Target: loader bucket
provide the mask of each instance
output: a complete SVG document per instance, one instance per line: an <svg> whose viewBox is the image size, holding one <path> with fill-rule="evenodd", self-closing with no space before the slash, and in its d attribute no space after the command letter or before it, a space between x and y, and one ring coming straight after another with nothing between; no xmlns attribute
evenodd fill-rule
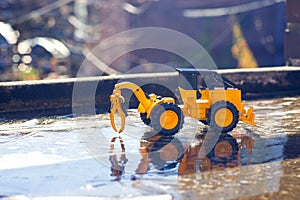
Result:
<svg viewBox="0 0 300 200"><path fill-rule="evenodd" d="M255 114L253 112L253 107L251 107L246 111L245 109L243 112L240 116L240 120L246 123L256 126L255 121L254 123Z"/></svg>

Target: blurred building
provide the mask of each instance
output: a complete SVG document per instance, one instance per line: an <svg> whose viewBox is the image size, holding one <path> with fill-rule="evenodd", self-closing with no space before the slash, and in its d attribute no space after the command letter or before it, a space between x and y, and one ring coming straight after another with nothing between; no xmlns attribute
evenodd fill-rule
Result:
<svg viewBox="0 0 300 200"><path fill-rule="evenodd" d="M242 0L238 1L232 0L201 0L191 0L187 1L179 0L167 0L161 1L157 0L153 1L137 1L132 0L132 6L136 7L134 9L127 6L130 17L131 27L135 27L154 26L170 28L184 33L198 41L210 54L219 68L228 68L237 67L237 61L233 57L231 51L233 45L233 24L238 23L249 46L259 66L276 66L284 64L283 49L285 22L285 6L284 1L248 0ZM139 4L136 2L144 2Z"/></svg>
<svg viewBox="0 0 300 200"><path fill-rule="evenodd" d="M132 28L149 26L169 28L184 33L199 42L208 52L214 60L219 68L250 67L254 65L247 65L247 59L258 66L277 66L285 64L284 51L284 31L286 27L285 12L285 0L200 0L112 0L108 1L80 0L11 0L7 1L0 1L0 21L10 24L12 28L20 32L16 46L19 42L39 37L55 39L63 43L70 52L70 65L69 76L74 77L84 58L83 50L91 50L105 39L115 34ZM123 56L111 65L115 69L125 71L140 64L151 62L184 66L189 64L177 56L167 52L146 49L133 52ZM6 50L4 46L2 51L8 51L13 55L17 54L15 49ZM248 54L247 58L238 57L244 52ZM237 37L243 38L240 46ZM11 68L11 64L7 61L6 68ZM234 27L241 34L234 34Z"/></svg>
<svg viewBox="0 0 300 200"><path fill-rule="evenodd" d="M299 46L300 40L300 1L298 0L287 0L286 7L287 24L285 32L285 52L284 54L286 62L289 65L300 66L300 44Z"/></svg>

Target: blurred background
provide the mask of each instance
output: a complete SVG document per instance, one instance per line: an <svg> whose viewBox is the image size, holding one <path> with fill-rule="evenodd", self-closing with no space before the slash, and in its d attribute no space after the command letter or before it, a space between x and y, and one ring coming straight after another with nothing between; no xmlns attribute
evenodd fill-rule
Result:
<svg viewBox="0 0 300 200"><path fill-rule="evenodd" d="M191 37L202 45L212 57L219 69L236 68L249 68L275 66L282 66L286 64L297 65L297 50L290 48L285 48L291 37L299 38L298 34L292 34L298 31L299 27L296 23L300 16L296 8L300 8L298 0L190 0L0 0L0 81L34 80L39 79L52 79L68 77L75 77L77 71L88 52L105 39L117 33L134 28L151 26L168 28L179 31ZM158 63L167 64L175 67L189 66L185 61L168 52L150 49L132 52L120 58L110 66L117 71L122 73L138 65L148 63ZM290 15L287 15L287 4L290 4ZM86 76L100 75L92 72Z"/></svg>

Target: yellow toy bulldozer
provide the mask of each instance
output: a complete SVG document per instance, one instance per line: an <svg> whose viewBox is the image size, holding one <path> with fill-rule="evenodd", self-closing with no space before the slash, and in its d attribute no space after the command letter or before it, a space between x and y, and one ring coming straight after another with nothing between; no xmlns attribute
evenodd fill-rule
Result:
<svg viewBox="0 0 300 200"><path fill-rule="evenodd" d="M125 127L125 123L126 111L123 110L122 105L125 101L121 94L121 90L126 88L131 90L137 98L140 103L138 109L142 120L145 124L150 126L161 134L168 135L172 135L176 133L182 128L184 121L184 117L191 117L197 119L208 126L215 131L224 133L232 131L240 120L249 124L255 125L254 119L253 108L251 107L246 111L242 99L242 93L240 89L231 82L214 71L204 69L184 68L177 68L179 75L179 90L183 105L176 105L174 98L168 97L160 97L154 94L146 95L141 87L131 82L123 82L116 84L110 99L112 106L110 112L111 125L115 131L121 133ZM121 118L121 126L119 130L115 125L114 115L117 110Z"/></svg>

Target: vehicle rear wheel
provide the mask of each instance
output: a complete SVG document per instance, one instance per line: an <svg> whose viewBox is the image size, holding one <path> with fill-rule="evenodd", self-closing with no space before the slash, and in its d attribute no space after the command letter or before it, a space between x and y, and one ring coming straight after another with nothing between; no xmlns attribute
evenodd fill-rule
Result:
<svg viewBox="0 0 300 200"><path fill-rule="evenodd" d="M160 105L159 105L152 110L151 115L151 126L157 131L161 134L166 135L173 135L179 131L182 128L183 124L183 115L182 111L176 104L170 103L164 103Z"/></svg>
<svg viewBox="0 0 300 200"><path fill-rule="evenodd" d="M209 125L213 130L217 132L226 133L232 131L236 126L238 122L239 118L239 113L235 106L231 103L227 101L219 101L212 105L207 114L207 121Z"/></svg>

